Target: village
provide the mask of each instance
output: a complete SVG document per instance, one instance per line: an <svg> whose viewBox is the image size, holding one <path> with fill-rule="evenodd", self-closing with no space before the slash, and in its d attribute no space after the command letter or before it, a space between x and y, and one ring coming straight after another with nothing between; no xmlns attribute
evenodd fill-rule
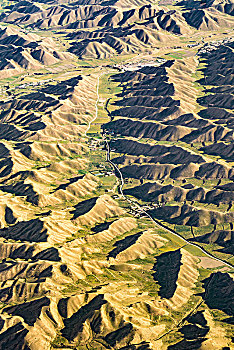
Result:
<svg viewBox="0 0 234 350"><path fill-rule="evenodd" d="M224 44L226 44L232 42L234 39L233 37L229 37L222 40L215 41L208 43L207 43L199 49L196 55L200 55L205 53L210 52L214 50L218 47Z"/></svg>
<svg viewBox="0 0 234 350"><path fill-rule="evenodd" d="M160 58L159 57L156 61L152 60L151 61L145 60L139 61L141 62L134 63L120 64L114 65L113 69L114 68L118 68L116 69L123 71L135 71L144 67L157 67L166 62L166 59Z"/></svg>

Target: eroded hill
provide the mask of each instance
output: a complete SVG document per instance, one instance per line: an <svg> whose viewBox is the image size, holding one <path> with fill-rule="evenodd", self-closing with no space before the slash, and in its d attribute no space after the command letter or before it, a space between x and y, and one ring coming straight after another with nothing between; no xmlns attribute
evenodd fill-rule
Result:
<svg viewBox="0 0 234 350"><path fill-rule="evenodd" d="M165 6L159 6L153 3L137 1L133 3L121 1L105 1L93 2L88 1L84 2L56 3L50 2L47 6L40 4L36 5L28 1L21 1L8 6L6 12L1 15L1 20L7 23L11 23L28 28L49 29L47 28L61 29L66 30L62 33L66 35L70 43L70 47L69 51L75 54L79 57L100 58L108 58L120 54L138 53L147 50L151 50L162 46L169 42L176 42L178 36L189 35L198 30L207 31L233 27L233 8L231 3L225 2L225 4L208 2L199 6L191 5L189 1L180 3L172 9Z"/></svg>

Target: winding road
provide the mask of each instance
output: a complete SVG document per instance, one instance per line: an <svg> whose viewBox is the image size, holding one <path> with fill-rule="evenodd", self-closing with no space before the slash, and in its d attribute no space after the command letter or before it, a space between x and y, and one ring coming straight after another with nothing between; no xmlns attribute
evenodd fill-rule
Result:
<svg viewBox="0 0 234 350"><path fill-rule="evenodd" d="M140 213L145 215L146 216L152 221L153 221L155 225L167 232L179 238L187 244L184 245L188 245L196 248L206 255L208 257L212 259L222 263L224 265L232 269L234 268L234 265L214 256L210 253L208 252L202 247L195 243L190 242L181 235L175 231L167 227L151 216L137 201L133 201L124 194L123 189L124 183L124 179L122 173L116 164L111 161L110 154L111 152L109 142L106 138L103 137L103 141L105 141L106 147L106 161L111 164L115 171L115 174L118 173L120 177L115 176L120 180L119 191L121 195L126 201L132 205L134 205L138 208ZM97 96L96 105L95 103L96 109L95 118L89 122L89 127L87 130L86 133L90 127L91 123L98 117L98 103L100 99L99 92L100 77L105 74L107 74L110 72L105 72L98 76L97 87Z"/></svg>
<svg viewBox="0 0 234 350"><path fill-rule="evenodd" d="M184 241L186 244L195 247L205 254L209 257L213 259L222 263L232 269L234 268L234 265L228 263L221 259L215 257L215 256L208 252L202 247L195 243L192 243L187 240L182 236L173 230L167 227L155 219L143 208L141 206L139 203L130 199L123 193L124 179L122 174L120 170L117 165L112 162L110 158L110 147L109 142L106 141L107 154L106 152L106 159L119 174L120 176L120 182L119 191L123 198L131 204L133 204L138 207L138 209L159 227L164 230L170 233Z"/></svg>

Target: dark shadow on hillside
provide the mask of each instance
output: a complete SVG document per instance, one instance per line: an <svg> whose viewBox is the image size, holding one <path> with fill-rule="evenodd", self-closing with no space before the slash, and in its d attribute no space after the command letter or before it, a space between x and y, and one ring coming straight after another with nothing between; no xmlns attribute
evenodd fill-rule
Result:
<svg viewBox="0 0 234 350"><path fill-rule="evenodd" d="M154 280L160 285L160 289L158 294L163 298L168 298L166 299L172 298L174 294L177 287L177 283L178 275L180 270L181 262L182 255L181 254L180 249L164 253L157 257L157 260L153 267L154 272L153 275Z"/></svg>
<svg viewBox="0 0 234 350"><path fill-rule="evenodd" d="M74 206L75 210L71 211L72 215L73 213L73 218L71 219L75 219L82 215L83 215L90 211L95 205L98 198L99 197L95 197L81 202Z"/></svg>

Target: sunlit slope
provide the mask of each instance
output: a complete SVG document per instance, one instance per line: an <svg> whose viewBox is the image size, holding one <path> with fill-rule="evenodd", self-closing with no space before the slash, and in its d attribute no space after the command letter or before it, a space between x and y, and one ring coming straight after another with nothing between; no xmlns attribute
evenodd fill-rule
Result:
<svg viewBox="0 0 234 350"><path fill-rule="evenodd" d="M160 6L160 2L147 2L137 1L133 2L125 1L109 1L100 2L90 1L63 3L51 2L47 4L20 1L9 6L0 18L5 23L15 24L28 30L44 30L52 28L56 30L65 29L62 33L69 44L69 51L80 57L104 59L121 54L127 54L138 53L168 45L184 46L183 36L195 35L199 32L216 31L233 27L233 6L230 2L218 3L207 3L191 5L187 1L172 7ZM56 56L50 52L43 52L43 48L39 48L40 53L36 53L36 59L44 55L47 62L55 61Z"/></svg>
<svg viewBox="0 0 234 350"><path fill-rule="evenodd" d="M155 207L148 211L155 217L176 227L192 240L209 243L213 242L220 243L219 251L231 253L232 247L231 239L232 235L233 212L232 208L233 198L232 184L233 180L233 169L228 150L233 154L232 99L232 83L228 75L233 57L232 48L232 43L207 53L201 53L200 60L206 62L205 68L200 68L199 57L173 61L168 61L159 67L146 67L133 71L127 71L116 74L113 78L122 88L111 108L112 121L103 126L104 132L112 134L111 148L115 154L113 161L119 166L126 181L126 186L124 192L146 202L154 203ZM200 71L203 75L202 79L196 80L196 73ZM210 236L217 237L212 239L205 239L206 235ZM221 239L222 234L226 236L225 243ZM202 231L193 228L205 227ZM200 86L205 86L205 90L200 90Z"/></svg>

